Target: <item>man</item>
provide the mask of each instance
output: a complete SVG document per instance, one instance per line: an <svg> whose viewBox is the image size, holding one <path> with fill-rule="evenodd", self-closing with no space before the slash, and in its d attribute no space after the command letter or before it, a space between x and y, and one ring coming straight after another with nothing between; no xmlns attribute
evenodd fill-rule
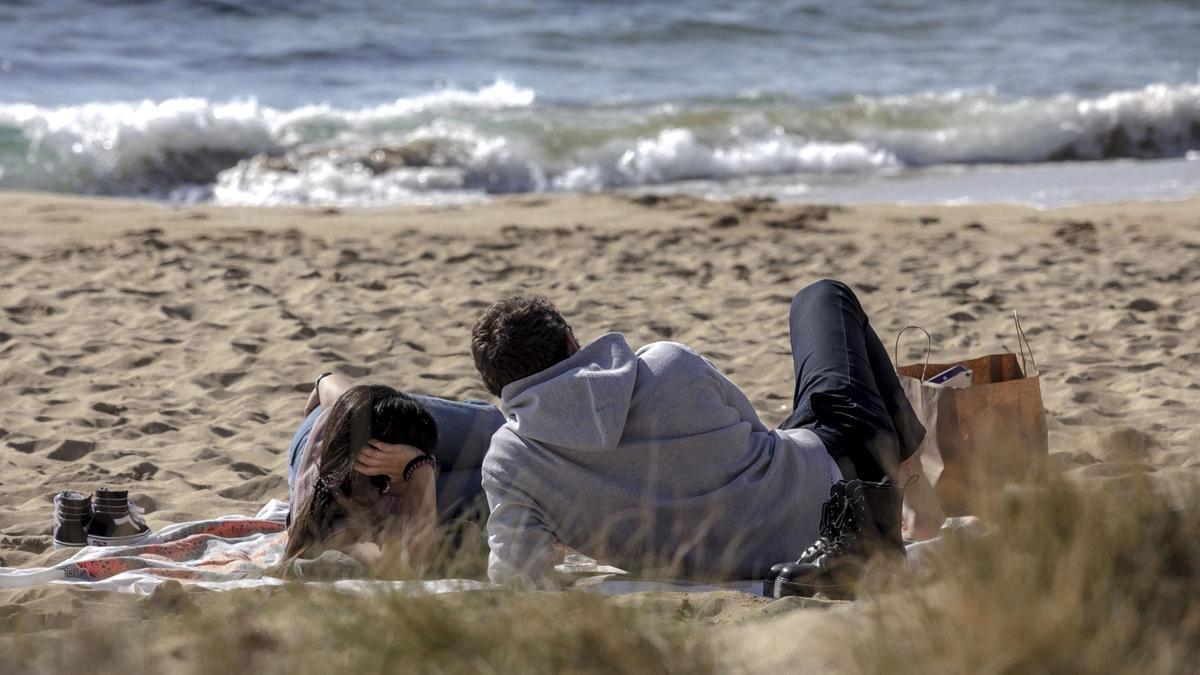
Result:
<svg viewBox="0 0 1200 675"><path fill-rule="evenodd" d="M899 462L914 452L924 433L902 392L892 364L853 292L842 283L825 279L799 292L792 302L790 324L795 382L793 413L778 430L766 429L745 394L699 354L678 343L658 342L634 351L619 333L608 333L580 348L569 325L548 300L521 296L496 303L474 324L472 354L486 387L498 397L507 422L494 435L484 460L482 481L489 505L489 575L493 581L544 580L553 568L555 542L623 567L689 577L729 579L763 578L773 562L794 557L822 534L802 569L788 569L789 581L803 576L806 591L847 580L829 578L845 548L860 557L865 553L861 544L847 545L834 530L851 526L873 530L866 542L899 547L899 490L893 485ZM837 512L820 516L825 496L838 497Z"/></svg>

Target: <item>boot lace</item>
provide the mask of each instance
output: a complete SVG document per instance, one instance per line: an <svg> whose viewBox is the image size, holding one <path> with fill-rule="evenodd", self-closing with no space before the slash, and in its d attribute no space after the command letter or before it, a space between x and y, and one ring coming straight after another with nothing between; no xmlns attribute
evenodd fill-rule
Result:
<svg viewBox="0 0 1200 675"><path fill-rule="evenodd" d="M836 529L824 546L827 555L835 557L852 550L859 537L861 529L866 521L866 513L867 505L865 496L859 491L853 491L841 500L842 510L837 514Z"/></svg>
<svg viewBox="0 0 1200 675"><path fill-rule="evenodd" d="M819 525L819 538L802 553L800 560L812 559L818 556L827 549L830 544L836 537L842 513L845 509L844 500L844 492L841 485L835 485L831 490L829 498L822 503Z"/></svg>

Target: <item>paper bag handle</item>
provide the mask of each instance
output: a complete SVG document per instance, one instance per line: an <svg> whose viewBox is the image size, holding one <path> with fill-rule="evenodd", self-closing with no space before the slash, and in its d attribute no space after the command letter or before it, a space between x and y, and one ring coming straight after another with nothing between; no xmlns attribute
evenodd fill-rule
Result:
<svg viewBox="0 0 1200 675"><path fill-rule="evenodd" d="M1029 361L1032 365L1036 374L1040 376L1040 370L1037 365L1034 357L1032 348L1021 325L1017 311L1013 309L1013 316L1014 322L1018 336L1018 344L1022 361L1022 368L1028 377L1028 371L1025 359L1026 351L1028 351Z"/></svg>
<svg viewBox="0 0 1200 675"><path fill-rule="evenodd" d="M924 381L927 373L932 347L932 339L930 334L927 330L920 326L914 325L909 325L900 330L896 337L893 356L893 366L899 362L898 355L899 343L904 333L910 330L918 330L925 334L927 342L927 347L924 365L922 370L921 381Z"/></svg>

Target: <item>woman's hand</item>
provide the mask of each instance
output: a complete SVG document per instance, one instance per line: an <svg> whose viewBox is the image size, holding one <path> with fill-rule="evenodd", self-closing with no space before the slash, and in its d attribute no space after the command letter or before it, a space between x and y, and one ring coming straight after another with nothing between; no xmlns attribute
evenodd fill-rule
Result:
<svg viewBox="0 0 1200 675"><path fill-rule="evenodd" d="M319 389L314 387L307 399L305 404L303 416L307 418L320 404Z"/></svg>
<svg viewBox="0 0 1200 675"><path fill-rule="evenodd" d="M358 454L353 467L355 471L368 476L387 475L393 486L399 486L403 481L403 472L408 463L415 459L424 455L422 451L412 446L401 444L390 444L372 439Z"/></svg>

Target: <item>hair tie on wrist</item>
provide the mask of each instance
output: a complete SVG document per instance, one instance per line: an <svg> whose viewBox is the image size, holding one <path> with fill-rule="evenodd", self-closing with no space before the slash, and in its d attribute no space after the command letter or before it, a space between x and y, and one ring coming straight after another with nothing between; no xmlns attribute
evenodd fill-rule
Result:
<svg viewBox="0 0 1200 675"><path fill-rule="evenodd" d="M415 471L422 466L428 465L436 468L436 461L432 455L423 455L412 460L407 464L402 473L403 480L407 482Z"/></svg>
<svg viewBox="0 0 1200 675"><path fill-rule="evenodd" d="M322 373L315 378L314 388L319 390L319 386L322 379L334 373L326 371Z"/></svg>

